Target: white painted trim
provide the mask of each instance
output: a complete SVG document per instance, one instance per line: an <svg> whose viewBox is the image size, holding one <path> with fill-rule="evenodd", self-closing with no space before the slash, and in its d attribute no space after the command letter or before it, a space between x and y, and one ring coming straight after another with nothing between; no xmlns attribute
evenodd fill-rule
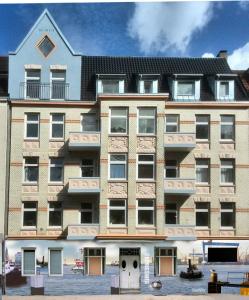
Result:
<svg viewBox="0 0 249 300"><path fill-rule="evenodd" d="M48 272L49 276L54 277L59 276L63 276L63 270L64 272L63 267L63 249L61 248L48 248ZM53 250L60 251L61 253L61 274L51 274L50 271L50 262L51 258L50 257L50 251Z"/></svg>

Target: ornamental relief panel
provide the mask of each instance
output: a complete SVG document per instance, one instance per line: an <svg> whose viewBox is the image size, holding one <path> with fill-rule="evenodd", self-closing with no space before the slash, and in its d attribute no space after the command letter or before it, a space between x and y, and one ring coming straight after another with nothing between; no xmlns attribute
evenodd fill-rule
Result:
<svg viewBox="0 0 249 300"><path fill-rule="evenodd" d="M209 237L210 235L210 231L208 230L196 230L196 236L199 237Z"/></svg>
<svg viewBox="0 0 249 300"><path fill-rule="evenodd" d="M122 136L110 136L108 140L108 151L111 152L128 152L128 137Z"/></svg>
<svg viewBox="0 0 249 300"><path fill-rule="evenodd" d="M220 235L222 237L228 237L236 235L235 234L234 230L220 230L219 236Z"/></svg>
<svg viewBox="0 0 249 300"><path fill-rule="evenodd" d="M141 182L136 184L136 197L139 198L155 198L156 196L156 190L155 183L151 183Z"/></svg>
<svg viewBox="0 0 249 300"><path fill-rule="evenodd" d="M192 227L179 227L175 226L173 227L167 227L165 228L165 232L166 236L170 237L175 236L195 236L195 229Z"/></svg>
<svg viewBox="0 0 249 300"><path fill-rule="evenodd" d="M224 151L225 150L226 151L230 151L235 150L235 144L233 143L221 143L220 145L220 149Z"/></svg>
<svg viewBox="0 0 249 300"><path fill-rule="evenodd" d="M85 178L80 178L78 179L69 179L69 188L78 189L76 188L83 189L99 189L99 179Z"/></svg>
<svg viewBox="0 0 249 300"><path fill-rule="evenodd" d="M35 230L33 231L30 230L26 231L21 231L21 236L28 236L26 237L32 236L36 236L37 232Z"/></svg>
<svg viewBox="0 0 249 300"><path fill-rule="evenodd" d="M69 225L68 228L68 236L96 236L99 232L99 226L85 226Z"/></svg>
<svg viewBox="0 0 249 300"><path fill-rule="evenodd" d="M63 185L55 186L51 185L53 186L48 186L48 193L58 193L62 191L64 186Z"/></svg>
<svg viewBox="0 0 249 300"><path fill-rule="evenodd" d="M69 140L70 143L91 144L100 144L100 133L90 133L77 132L73 133L70 133Z"/></svg>
<svg viewBox="0 0 249 300"><path fill-rule="evenodd" d="M23 149L27 150L34 149L39 149L40 145L39 141L24 141L23 144Z"/></svg>
<svg viewBox="0 0 249 300"><path fill-rule="evenodd" d="M28 185L24 185L23 187L22 185L22 192L25 193L34 193L38 192L38 187L37 185L33 185L29 186Z"/></svg>
<svg viewBox="0 0 249 300"><path fill-rule="evenodd" d="M109 183L108 184L108 197L111 198L127 198L127 183L125 182L111 182Z"/></svg>
<svg viewBox="0 0 249 300"><path fill-rule="evenodd" d="M233 159L237 156L236 155L235 153L219 153L219 157L222 158L227 159L225 158L229 158Z"/></svg>
<svg viewBox="0 0 249 300"><path fill-rule="evenodd" d="M208 186L196 186L196 193L199 194L209 194L210 192L210 187Z"/></svg>
<svg viewBox="0 0 249 300"><path fill-rule="evenodd" d="M164 140L165 144L195 144L195 134L191 133L188 134L184 133L180 133L174 134L166 133L165 136Z"/></svg>
<svg viewBox="0 0 249 300"><path fill-rule="evenodd" d="M209 143L198 143L197 141L196 146L196 148L194 149L199 150L209 150Z"/></svg>
<svg viewBox="0 0 249 300"><path fill-rule="evenodd" d="M61 142L57 141L51 141L53 142L49 142L49 149L54 150L58 150L60 149L64 146L64 142L62 141L63 142L59 141Z"/></svg>
<svg viewBox="0 0 249 300"><path fill-rule="evenodd" d="M193 180L165 180L164 182L165 186L165 189L174 189L178 190L185 189L191 189L191 190L195 189L195 181Z"/></svg>
<svg viewBox="0 0 249 300"><path fill-rule="evenodd" d="M156 138L154 137L138 136L137 139L137 152L149 152L147 153L155 152L156 150Z"/></svg>
<svg viewBox="0 0 249 300"><path fill-rule="evenodd" d="M233 186L221 186L220 189L220 193L223 194L234 194L235 192L235 187Z"/></svg>

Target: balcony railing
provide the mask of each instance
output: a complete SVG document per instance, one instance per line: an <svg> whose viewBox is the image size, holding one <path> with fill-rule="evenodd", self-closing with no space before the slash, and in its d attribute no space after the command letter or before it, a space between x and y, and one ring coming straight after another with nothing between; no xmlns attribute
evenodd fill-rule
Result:
<svg viewBox="0 0 249 300"><path fill-rule="evenodd" d="M165 133L164 136L164 146L167 150L180 151L190 151L196 147L196 138L195 133L187 133L175 132L173 133Z"/></svg>
<svg viewBox="0 0 249 300"><path fill-rule="evenodd" d="M68 232L67 239L70 240L78 240L83 239L81 240L94 239L99 232L99 224L94 224L90 223L88 224L82 224L72 225L68 225Z"/></svg>
<svg viewBox="0 0 249 300"><path fill-rule="evenodd" d="M96 149L100 148L100 132L70 132L69 135L69 142L68 147L69 145L69 150L82 150L86 149L87 150Z"/></svg>
<svg viewBox="0 0 249 300"><path fill-rule="evenodd" d="M49 99L56 100L68 100L69 98L69 84L67 83L48 83L28 82L22 82L21 84L20 82L19 98L22 99L32 99L51 100Z"/></svg>
<svg viewBox="0 0 249 300"><path fill-rule="evenodd" d="M78 178L69 178L69 182L68 193L73 194L96 194L100 193L100 181L99 177L80 177Z"/></svg>
<svg viewBox="0 0 249 300"><path fill-rule="evenodd" d="M166 224L165 227L165 231L166 239L169 240L196 240L196 234L195 225L189 225L171 224Z"/></svg>
<svg viewBox="0 0 249 300"><path fill-rule="evenodd" d="M190 179L170 178L165 178L164 181L164 188L165 194L178 195L190 195L195 194L196 190L195 185L195 179Z"/></svg>

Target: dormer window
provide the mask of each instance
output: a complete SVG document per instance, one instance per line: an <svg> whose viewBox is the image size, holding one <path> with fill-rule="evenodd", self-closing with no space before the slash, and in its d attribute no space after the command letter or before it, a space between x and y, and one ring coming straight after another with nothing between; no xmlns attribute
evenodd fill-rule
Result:
<svg viewBox="0 0 249 300"><path fill-rule="evenodd" d="M178 79L178 75L174 75L177 77L173 81L173 88L172 92L174 100L179 101L199 101L200 99L200 79L194 78L186 75L179 78Z"/></svg>
<svg viewBox="0 0 249 300"><path fill-rule="evenodd" d="M216 99L219 100L234 100L234 80L217 80L216 83Z"/></svg>
<svg viewBox="0 0 249 300"><path fill-rule="evenodd" d="M102 75L97 81L97 93L100 94L119 94L124 93L124 79L118 78L113 77L115 76L109 76L112 78L106 78L107 76L102 77Z"/></svg>
<svg viewBox="0 0 249 300"><path fill-rule="evenodd" d="M178 81L177 92L177 96L192 96L192 98L195 94L195 82L193 81Z"/></svg>
<svg viewBox="0 0 249 300"><path fill-rule="evenodd" d="M158 93L158 75L144 74L146 75L140 75L138 88L138 92L142 94L154 94Z"/></svg>

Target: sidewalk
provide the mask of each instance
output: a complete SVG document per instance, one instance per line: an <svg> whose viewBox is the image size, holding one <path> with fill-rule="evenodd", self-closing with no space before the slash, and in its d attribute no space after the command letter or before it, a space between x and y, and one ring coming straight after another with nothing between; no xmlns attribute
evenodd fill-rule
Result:
<svg viewBox="0 0 249 300"><path fill-rule="evenodd" d="M140 300L192 300L245 300L249 298L245 296L234 295L222 294L210 294L208 295L200 295L196 296L182 295L157 296L147 295L106 295L102 296L102 295L98 296L94 295L76 296L75 295L71 296L2 296L2 300L27 300L25 299L32 300L111 300L129 300L133 299Z"/></svg>

